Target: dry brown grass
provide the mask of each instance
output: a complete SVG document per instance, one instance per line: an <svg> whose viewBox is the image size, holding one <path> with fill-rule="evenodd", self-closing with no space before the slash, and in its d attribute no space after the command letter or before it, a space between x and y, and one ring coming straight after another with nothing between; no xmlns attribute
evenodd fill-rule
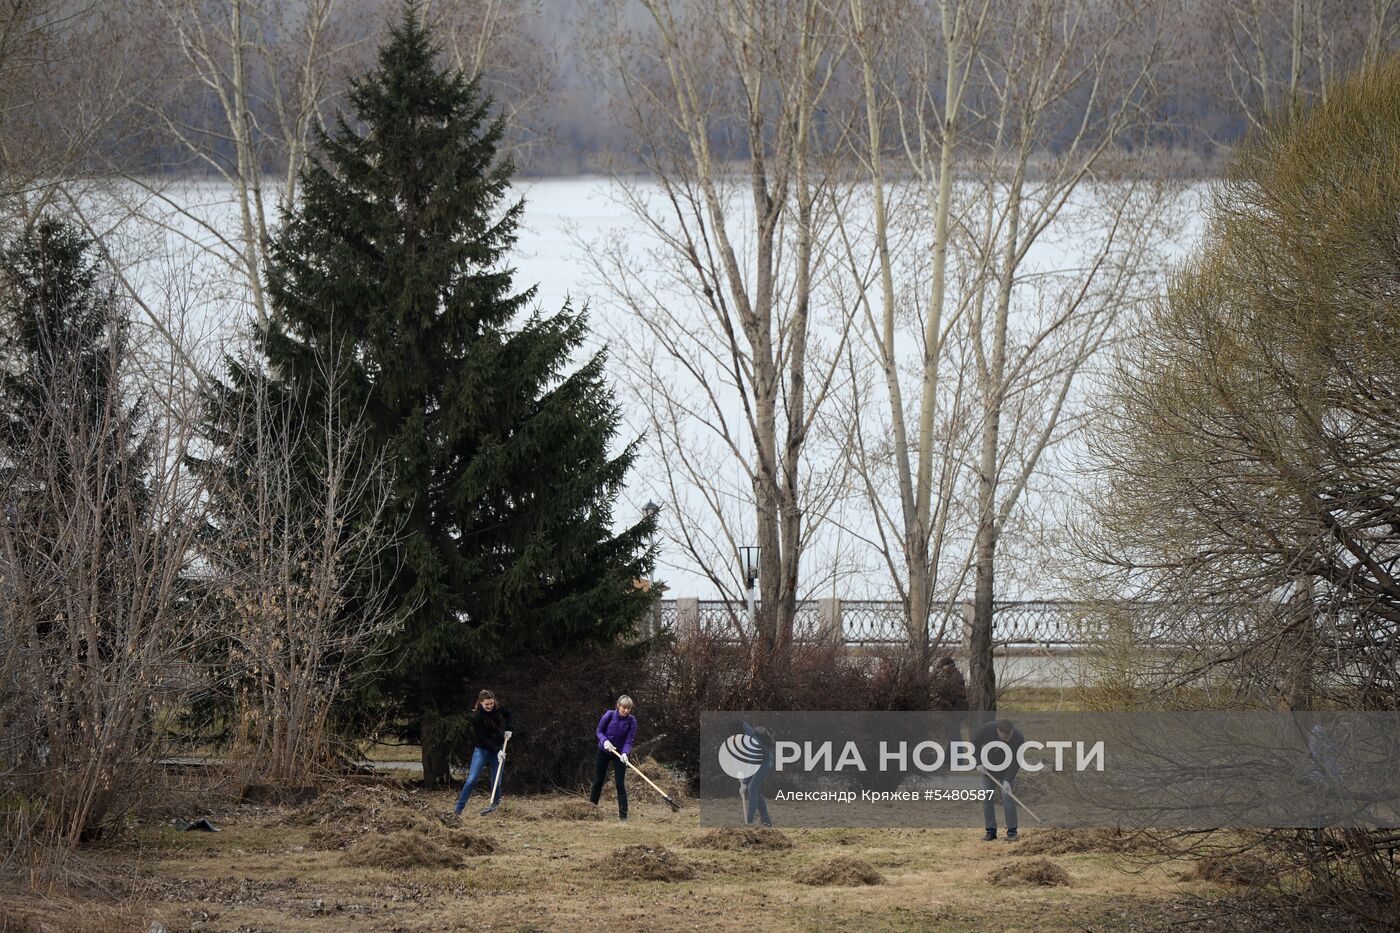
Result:
<svg viewBox="0 0 1400 933"><path fill-rule="evenodd" d="M1000 886L1011 885L1030 885L1046 887L1065 886L1071 885L1070 878L1065 869L1050 860L1042 858L1033 858L1027 860L1014 862L992 870L986 877L987 883Z"/></svg>
<svg viewBox="0 0 1400 933"><path fill-rule="evenodd" d="M794 879L799 883L810 886L856 886L877 885L883 883L884 878L875 868L863 859L852 856L839 856L809 867L797 873Z"/></svg>
<svg viewBox="0 0 1400 933"><path fill-rule="evenodd" d="M724 827L707 832L689 842L688 847L730 851L786 850L794 848L790 837L779 830L765 827Z"/></svg>
<svg viewBox="0 0 1400 933"><path fill-rule="evenodd" d="M602 819L602 812L599 806L595 806L586 800L574 798L557 803L543 814L543 818L568 821L594 821Z"/></svg>
<svg viewBox="0 0 1400 933"><path fill-rule="evenodd" d="M1087 828L1081 829L1049 828L1034 830L1024 835L1013 850L1013 854L1024 855L1060 855L1090 853L1125 853L1139 851L1144 847L1143 842L1131 834L1112 828Z"/></svg>
<svg viewBox="0 0 1400 933"><path fill-rule="evenodd" d="M447 835L447 843L450 849L463 852L469 856L483 856L495 853L500 847L499 843L490 835L478 834L468 830L452 830Z"/></svg>
<svg viewBox="0 0 1400 933"><path fill-rule="evenodd" d="M115 907L112 893L92 895L93 917L107 905L143 922L104 922L99 932L144 931L154 917L173 930L276 930L280 933L335 933L396 928L414 933L481 929L594 931L702 929L709 933L827 929L873 931L937 930L965 933L1024 929L1027 916L1045 933L1095 929L1148 931L1157 918L1180 918L1168 908L1194 892L1219 897L1219 884L1177 879L1184 865L1133 862L1131 872L1118 870L1116 855L1089 853L1056 859L1073 874L1073 887L1012 886L990 899L984 879L996 867L1021 862L1014 846L983 844L980 831L897 829L782 830L794 849L678 847L704 837L693 810L674 815L654 798L634 794L629 823L556 818L561 807L578 808L577 797L511 797L489 818L470 814L442 825L455 800L454 792L356 791L335 792L365 823L398 821L400 807L416 813L418 829L388 830L427 838L449 855L443 867L367 868L347 863L348 850L318 850L312 837L334 830L335 800L322 801L313 819L289 808L233 807L209 815L226 831L216 834L176 833L167 823L144 825L120 844L103 845L89 854L92 865L123 879L124 905ZM840 856L858 858L884 877L876 898L853 895L861 888L793 883L796 871ZM668 849L695 874L689 880L651 881L636 876L637 858L623 857L627 867L599 871L599 864L631 845ZM475 848L459 833L489 839L495 848L485 861L470 857ZM44 905L46 899L31 895L25 904ZM782 804L774 804L773 816L783 820Z"/></svg>
<svg viewBox="0 0 1400 933"><path fill-rule="evenodd" d="M127 930L146 931L151 920L157 918L157 912L149 905L128 905L96 903L65 898L22 898L0 894L0 933L113 933Z"/></svg>

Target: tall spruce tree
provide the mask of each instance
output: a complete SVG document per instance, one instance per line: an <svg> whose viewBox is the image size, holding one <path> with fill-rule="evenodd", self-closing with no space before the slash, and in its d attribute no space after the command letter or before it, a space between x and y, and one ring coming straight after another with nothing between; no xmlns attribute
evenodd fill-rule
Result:
<svg viewBox="0 0 1400 933"><path fill-rule="evenodd" d="M302 196L273 243L267 286L274 312L264 341L272 370L296 392L317 393L318 353L350 361L342 398L367 413L372 448L387 451L406 543L399 552L394 595L405 615L378 682L382 698L395 704L422 745L424 780L431 785L448 781L449 753L465 733L468 679L476 665L516 653L545 651L624 634L646 612L651 597L633 584L650 569L650 519L613 534L612 508L635 456L635 441L608 455L620 423L600 352L573 366L587 335L585 315L567 306L548 318L532 310L535 289L515 292L508 262L524 202L506 203L512 167L497 151L503 127L475 82L444 66L416 9L410 4L379 54L376 69L353 85L349 98L355 113L319 139L320 156L302 174Z"/></svg>
<svg viewBox="0 0 1400 933"><path fill-rule="evenodd" d="M55 460L51 467L67 478L65 494L79 501L86 491L111 502L120 484L132 502L144 507L146 496L141 471L116 468L147 465L154 455L144 427L144 406L112 381L128 349L130 321L109 275L104 275L94 244L69 224L47 216L0 251L0 433L3 469L18 483L31 489L40 480L28 475L39 450ZM69 516L43 516L47 522L65 523ZM103 484L103 489L83 489L83 484Z"/></svg>

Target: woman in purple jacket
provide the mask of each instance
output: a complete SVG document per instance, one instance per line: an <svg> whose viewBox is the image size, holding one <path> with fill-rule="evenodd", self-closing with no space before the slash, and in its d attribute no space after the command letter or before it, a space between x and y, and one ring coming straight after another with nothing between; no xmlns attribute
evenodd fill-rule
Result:
<svg viewBox="0 0 1400 933"><path fill-rule="evenodd" d="M591 789L591 802L596 806L599 802L610 761L614 769L620 821L626 822L628 815L628 804L625 781L628 756L634 744L637 730L637 719L632 715L633 705L631 697L623 694L618 699L615 709L604 713L596 729L598 747L595 764L595 779Z"/></svg>

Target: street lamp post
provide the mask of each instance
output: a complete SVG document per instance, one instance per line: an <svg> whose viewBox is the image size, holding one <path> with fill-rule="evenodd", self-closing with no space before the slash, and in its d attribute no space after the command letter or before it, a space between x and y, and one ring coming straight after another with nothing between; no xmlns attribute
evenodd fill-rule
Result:
<svg viewBox="0 0 1400 933"><path fill-rule="evenodd" d="M755 546L743 546L741 550L741 564L747 592L747 607L751 633L756 632L755 585L759 575L759 560L761 553L761 547Z"/></svg>

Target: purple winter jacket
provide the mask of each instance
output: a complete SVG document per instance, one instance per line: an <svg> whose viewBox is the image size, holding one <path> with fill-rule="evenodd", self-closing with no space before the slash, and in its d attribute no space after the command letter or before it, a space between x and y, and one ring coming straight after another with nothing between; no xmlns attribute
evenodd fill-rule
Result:
<svg viewBox="0 0 1400 933"><path fill-rule="evenodd" d="M596 732L599 748L603 747L604 740L609 741L623 754L630 754L637 733L637 719L635 713L624 718L617 714L616 710L610 709L600 719Z"/></svg>

